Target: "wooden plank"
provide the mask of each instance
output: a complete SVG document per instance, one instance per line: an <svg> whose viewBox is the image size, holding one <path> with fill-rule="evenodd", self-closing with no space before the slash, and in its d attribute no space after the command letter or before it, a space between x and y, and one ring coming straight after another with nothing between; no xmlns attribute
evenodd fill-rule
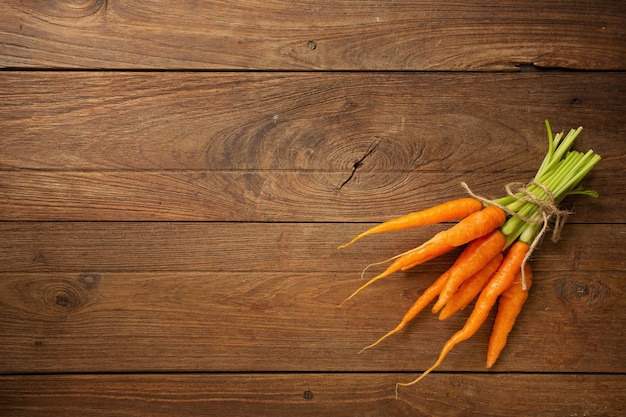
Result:
<svg viewBox="0 0 626 417"><path fill-rule="evenodd" d="M284 223L264 223L124 222L0 222L0 272L35 272L58 271L88 272L139 271L177 271L292 272L296 271L341 272L358 272L369 263L385 259L416 246L446 226L441 225L400 233L393 233L370 238L347 250L337 250L337 246L349 240L372 224ZM626 266L623 255L626 228L625 224L567 224L557 245L546 239L534 257L536 268L547 271L594 271L605 270L624 271ZM432 261L433 267L441 268L452 259L453 254Z"/></svg>
<svg viewBox="0 0 626 417"><path fill-rule="evenodd" d="M505 184L521 180L530 181L535 173L507 173L487 174L472 172L376 172L332 173L303 171L264 171L248 172L236 171L84 172L11 171L0 173L0 220L71 220L86 221L109 220L140 221L166 220L175 221L225 221L336 222L379 221L435 205L447 200L468 195L459 183L466 181L476 193L492 198L506 195ZM620 207L626 196L626 173L600 171L584 182L584 186L599 191L602 198L579 197L563 202L563 207L575 208L575 215L569 217L569 222L626 222L626 214Z"/></svg>
<svg viewBox="0 0 626 417"><path fill-rule="evenodd" d="M585 130L577 141L577 149L592 148L605 158L596 169L623 173L626 165L623 149L626 121L626 73L553 72L508 74L442 73L289 73L69 72L11 72L4 72L0 78L0 170L36 169L69 171L80 170L273 170L354 171L441 171L522 172L535 171L547 148L544 119L550 119L554 132L584 126Z"/></svg>
<svg viewBox="0 0 626 417"><path fill-rule="evenodd" d="M0 273L0 373L66 372L227 371L404 371L417 372L430 366L447 338L462 326L469 310L443 322L428 312L422 314L401 333L375 348L359 355L359 350L377 339L397 324L406 310L437 275L437 270L424 268L408 274L401 274L377 284L339 308L339 304L362 283L357 271L346 273L302 272L173 272L169 273L145 272L129 273L107 272ZM545 271L538 261L531 295L502 355L493 370L511 372L626 372L626 352L623 348L623 327L626 322L625 271ZM476 335L456 348L439 369L451 371L484 371L487 342L492 322L490 318Z"/></svg>
<svg viewBox="0 0 626 417"><path fill-rule="evenodd" d="M616 0L588 2L554 1L527 2L492 0L477 4L445 3L421 0L399 2L369 1L320 2L316 1L287 2L281 1L198 2L192 1L126 1L50 2L9 0L1 2L0 13L3 17L0 27L0 66L43 68L239 69L408 70L515 70L521 65L600 70L624 69L626 44L626 15L623 2Z"/></svg>
<svg viewBox="0 0 626 417"><path fill-rule="evenodd" d="M13 416L56 415L483 415L487 416L624 415L626 389L624 219L626 95L626 3L617 0L520 2L492 0L472 5L424 0L339 2L106 0L41 2L30 0L0 1L0 67L11 68L0 76L0 412ZM578 149L592 148L604 158L584 184L601 192L601 200L582 198L565 202L575 209L557 245L546 239L532 259L536 283L497 366L487 371L483 363L494 312L477 335L455 348L438 371L417 386L402 390L396 402L394 383L411 379L432 364L445 340L463 324L468 310L443 323L426 311L398 335L359 355L359 350L395 326L407 307L453 260L459 249L416 269L381 281L337 309L342 300L363 282L359 275L364 266L411 248L447 225L369 238L342 252L335 247L378 221L463 195L461 179L482 195L500 195L505 182L529 178L545 150L544 117L558 130L584 125ZM585 71L544 71L540 68L580 69ZM368 268L367 277L384 267Z"/></svg>
<svg viewBox="0 0 626 417"><path fill-rule="evenodd" d="M186 415L220 416L279 415L318 416L322 415L345 416L456 416L479 415L487 417L521 415L532 417L549 416L622 416L625 410L626 378L622 375L527 375L511 374L489 375L463 374L436 374L414 387L402 390L396 401L393 386L396 380L407 376L392 374L292 374L126 375L0 376L0 406L13 417L58 415L69 416L156 416Z"/></svg>

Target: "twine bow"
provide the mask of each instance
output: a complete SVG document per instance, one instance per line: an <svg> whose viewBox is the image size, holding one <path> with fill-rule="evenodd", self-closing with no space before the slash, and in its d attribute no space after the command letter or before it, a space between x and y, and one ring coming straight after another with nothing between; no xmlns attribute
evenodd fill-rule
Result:
<svg viewBox="0 0 626 417"><path fill-rule="evenodd" d="M508 195L524 202L529 202L537 205L541 218L532 218L524 216L494 201L475 194L464 181L461 184L470 196L486 204L498 207L508 214L518 218L525 222L533 224L538 224L543 223L542 227L529 246L529 249L521 264L522 282L523 289L527 291L527 284L524 269L526 264L533 252L540 243L547 232L550 223L554 218L554 224L551 240L556 243L559 239L563 227L570 212L566 210L559 209L554 196L550 189L537 181L533 181L528 184L520 182L512 182L505 185L505 189ZM546 194L547 199L541 198L528 189L532 184L538 187Z"/></svg>

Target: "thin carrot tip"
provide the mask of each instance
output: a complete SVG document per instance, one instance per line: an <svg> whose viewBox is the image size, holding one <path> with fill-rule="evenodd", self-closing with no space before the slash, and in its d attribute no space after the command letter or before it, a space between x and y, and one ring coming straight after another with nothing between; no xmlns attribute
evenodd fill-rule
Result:
<svg viewBox="0 0 626 417"><path fill-rule="evenodd" d="M380 338L375 342L363 348L359 353L363 352L363 351L374 347L381 343L382 341L401 330L404 327L402 323L392 330L390 331Z"/></svg>
<svg viewBox="0 0 626 417"><path fill-rule="evenodd" d="M357 294L355 293L354 293L342 301L338 306L337 304L337 308L340 308L355 295Z"/></svg>
<svg viewBox="0 0 626 417"><path fill-rule="evenodd" d="M443 306L444 305L439 305L436 303L431 309L432 313L434 314L438 314L442 308Z"/></svg>

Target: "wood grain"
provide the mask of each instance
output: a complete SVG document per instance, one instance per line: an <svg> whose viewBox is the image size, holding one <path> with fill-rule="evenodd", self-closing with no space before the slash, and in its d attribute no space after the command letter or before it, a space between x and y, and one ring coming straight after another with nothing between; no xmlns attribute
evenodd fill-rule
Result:
<svg viewBox="0 0 626 417"><path fill-rule="evenodd" d="M359 172L404 171L533 172L546 150L545 118L550 121L555 132L583 126L584 130L577 142L578 149L592 148L605 158L596 170L623 172L626 165L624 149L626 102L626 73L560 72L505 74L439 73L313 73L45 72L15 72L4 72L0 78L0 122L3 128L0 137L0 170L108 171L113 170L281 170L342 171L347 176L358 166Z"/></svg>
<svg viewBox="0 0 626 417"><path fill-rule="evenodd" d="M466 181L476 193L489 197L506 196L505 184L523 179L529 181L534 174L505 173L489 174L460 172L343 173L264 171L250 172L182 171L144 172L49 172L13 171L0 174L0 220L113 221L221 221L310 222L380 221L467 195L460 183ZM567 219L571 222L624 222L626 213L619 208L626 197L626 177L600 171L584 182L585 187L599 191L602 196L599 200L587 197L566 200L562 207L575 208L575 213Z"/></svg>
<svg viewBox="0 0 626 417"><path fill-rule="evenodd" d="M368 239L347 250L336 250L339 244L344 243L371 225L365 224L300 223L178 222L0 222L0 272L91 271L175 271L292 272L296 271L347 272L358 274L365 265L403 252L426 240L446 225ZM561 241L555 244L546 239L534 258L537 269L553 271L624 271L626 267L622 251L626 232L625 224L567 224L563 231ZM453 259L454 253L432 260L432 264L440 268Z"/></svg>
<svg viewBox="0 0 626 417"><path fill-rule="evenodd" d="M242 372L317 371L329 372L370 371L420 371L431 365L446 339L461 327L469 310L443 323L426 311L401 333L375 349L359 354L359 350L372 342L397 324L408 307L436 276L437 268L427 267L408 274L402 274L373 286L341 308L336 308L359 284L358 273L288 272L111 272L95 269L91 272L0 273L0 307L3 313L0 319L0 368L4 373L194 371L211 372L238 371ZM623 282L624 271L544 271L539 264L536 269L533 292L494 371L519 372L595 372L624 373L626 354L621 344L621 325L626 319ZM473 338L459 346L441 367L440 371L484 371L491 318Z"/></svg>
<svg viewBox="0 0 626 417"><path fill-rule="evenodd" d="M14 417L60 415L69 416L144 416L198 415L209 416L289 415L308 416L332 415L337 416L456 416L479 415L486 417L523 414L530 417L575 416L595 416L620 417L624 412L626 381L621 375L572 375L564 374L524 375L494 374L486 375L464 374L434 374L427 383L400 391L399 400L395 400L394 385L398 379L410 376L402 374L350 374L208 374L27 376L23 377L0 376L0 406ZM542 405L529 410L530 402ZM484 392L490 393L487 401Z"/></svg>
<svg viewBox="0 0 626 417"><path fill-rule="evenodd" d="M626 405L625 295L626 287L624 192L626 188L626 3L616 0L443 2L426 0L380 1L280 1L8 0L0 2L0 183L0 415L22 416L53 415L215 415L622 416ZM377 283L337 309L337 305L362 284L362 268L416 246L449 224L370 237L343 251L336 248L374 223L466 194L458 184L465 180L480 195L500 196L505 182L530 179L546 149L545 118L555 131L585 126L576 148L592 149L604 157L583 184L600 192L600 200L577 196L562 203L573 212L557 244L546 238L532 258L536 284L495 368L485 370L486 347L494 312L476 335L455 348L436 372L395 399L395 382L411 379L432 364L445 340L462 326L469 310L444 322L426 311L400 333L371 350L357 353L396 325L408 307L453 261L461 249ZM367 277L385 267L377 264L366 271Z"/></svg>
<svg viewBox="0 0 626 417"><path fill-rule="evenodd" d="M417 0L398 2L368 1L307 1L295 2L273 1L184 1L100 0L43 2L35 0L12 0L1 2L0 13L3 17L0 27L0 67L48 68L233 69L274 70L278 69L369 70L394 70L513 71L521 65L599 70L624 70L626 45L626 15L623 2L618 0L521 2L495 0L471 4Z"/></svg>

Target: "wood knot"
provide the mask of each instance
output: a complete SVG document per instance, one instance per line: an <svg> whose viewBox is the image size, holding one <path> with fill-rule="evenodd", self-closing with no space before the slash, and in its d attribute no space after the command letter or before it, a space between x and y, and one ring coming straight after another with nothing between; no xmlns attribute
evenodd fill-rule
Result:
<svg viewBox="0 0 626 417"><path fill-rule="evenodd" d="M98 9L103 6L106 0L63 0L64 6L75 9L91 9L95 7Z"/></svg>
<svg viewBox="0 0 626 417"><path fill-rule="evenodd" d="M586 281L578 279L563 279L557 282L556 287L557 297L565 303L593 308L600 304L611 295L611 288L606 284L600 281L593 279Z"/></svg>
<svg viewBox="0 0 626 417"><path fill-rule="evenodd" d="M72 280L60 278L42 278L25 281L20 284L18 289L25 304L33 307L38 314L66 316L82 309L88 304L90 299L88 290L85 285L77 280Z"/></svg>
<svg viewBox="0 0 626 417"><path fill-rule="evenodd" d="M45 10L46 13L60 18L82 18L98 14L101 11L105 11L107 0L58 0L54 3L54 7L47 7Z"/></svg>
<svg viewBox="0 0 626 417"><path fill-rule="evenodd" d="M80 288L67 282L57 282L47 286L43 294L43 303L48 306L50 310L65 314L76 311L81 308L83 304L83 297L81 293Z"/></svg>

